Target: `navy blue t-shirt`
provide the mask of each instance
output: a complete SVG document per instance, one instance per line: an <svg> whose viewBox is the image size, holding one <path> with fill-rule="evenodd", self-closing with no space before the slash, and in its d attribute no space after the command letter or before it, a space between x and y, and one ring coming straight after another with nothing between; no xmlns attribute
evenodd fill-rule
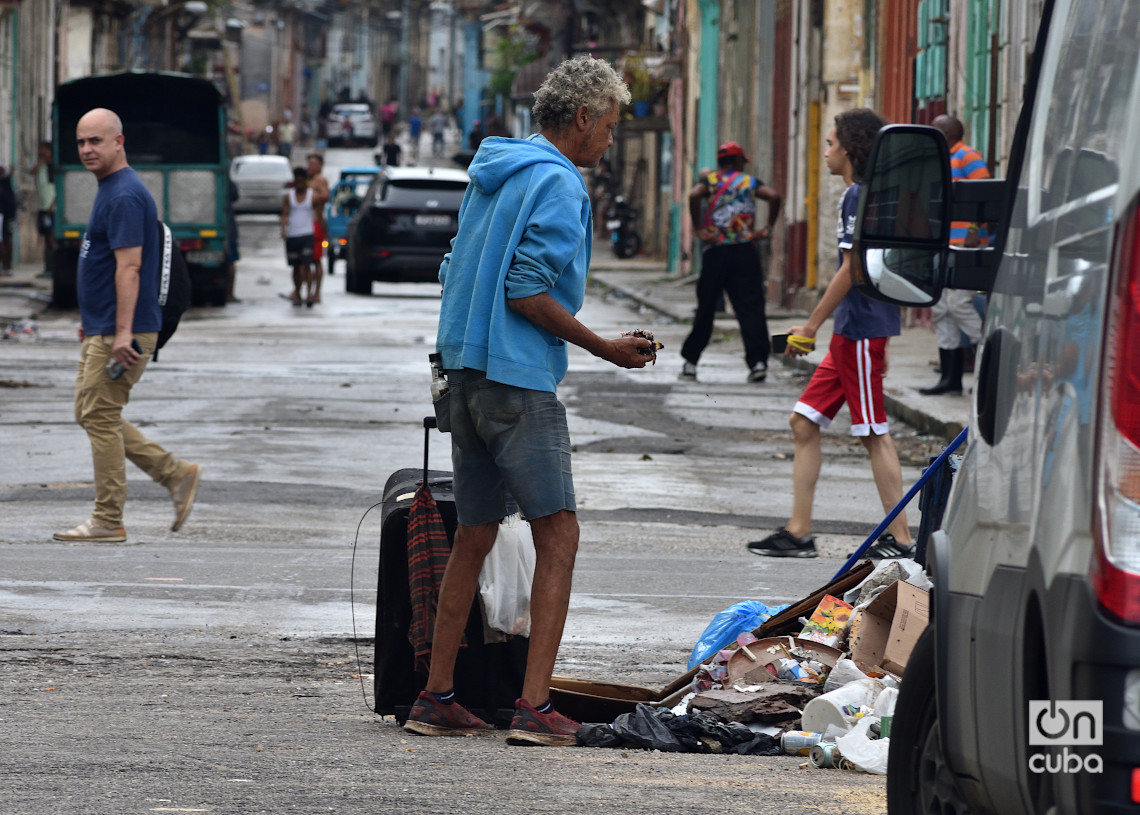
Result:
<svg viewBox="0 0 1140 815"><path fill-rule="evenodd" d="M132 327L133 333L156 332L161 328L162 318L158 298L160 264L158 238L158 217L154 200L133 169L126 167L98 181L98 189L80 251L77 276L77 291L83 329L86 336L115 334L117 302L115 283L116 260L114 249L142 246L142 261L139 273L139 290Z"/></svg>
<svg viewBox="0 0 1140 815"><path fill-rule="evenodd" d="M870 299L852 288L834 310L834 332L850 340L895 336L900 334L900 307ZM860 186L856 183L848 187L840 201L837 234L839 251L838 264L842 266L845 251L852 249Z"/></svg>

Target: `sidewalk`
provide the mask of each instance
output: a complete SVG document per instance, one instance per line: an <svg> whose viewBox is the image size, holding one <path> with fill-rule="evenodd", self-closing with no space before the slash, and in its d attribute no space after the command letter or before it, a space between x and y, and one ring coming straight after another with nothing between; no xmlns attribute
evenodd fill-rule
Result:
<svg viewBox="0 0 1140 815"><path fill-rule="evenodd" d="M891 415L930 435L952 440L969 422L974 374L966 374L963 381L965 394L961 396L922 396L917 389L932 386L939 379L932 365L938 358L937 343L932 329L919 326L902 329L901 335L890 342L885 391L887 408ZM648 308L680 322L691 322L696 303L695 280L685 282L668 276L664 262L641 259L619 260L603 250L596 251L591 267L591 277L597 283L619 291ZM813 370L822 359L830 340L832 324L829 318L818 334L816 351L806 357L792 358L777 355L768 364L784 364ZM807 319L806 313L769 308L767 314L770 331L778 333ZM739 330L734 317L725 314L716 320L716 332L738 336Z"/></svg>

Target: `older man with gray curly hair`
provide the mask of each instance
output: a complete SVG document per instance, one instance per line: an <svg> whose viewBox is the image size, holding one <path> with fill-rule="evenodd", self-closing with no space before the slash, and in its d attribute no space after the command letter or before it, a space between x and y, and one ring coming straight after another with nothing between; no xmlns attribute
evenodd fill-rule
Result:
<svg viewBox="0 0 1140 815"><path fill-rule="evenodd" d="M631 99L625 83L607 62L585 56L563 62L549 74L534 96L533 119L541 132L524 139L485 137L469 168L471 181L460 210L458 231L438 273L443 289L437 345L450 386L450 405L442 420L450 423L457 527L438 602L428 680L404 726L421 735L469 735L492 728L455 701L455 664L482 566L495 541L510 496L530 523L536 554L530 611L531 627L526 673L506 741L513 744L574 745L578 723L554 711L548 694L566 617L579 536L565 411L555 392L568 367L567 342L622 368L644 368L653 349L649 340L635 337L602 338L574 317L584 301L593 230L590 198L579 167L595 167L612 142L621 106Z"/></svg>

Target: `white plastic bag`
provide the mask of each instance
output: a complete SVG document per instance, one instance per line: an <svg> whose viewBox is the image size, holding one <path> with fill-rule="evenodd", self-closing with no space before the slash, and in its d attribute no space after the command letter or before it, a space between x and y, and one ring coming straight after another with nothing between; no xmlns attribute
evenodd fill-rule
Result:
<svg viewBox="0 0 1140 815"><path fill-rule="evenodd" d="M858 721L849 733L836 739L836 745L841 754L855 765L858 769L871 774L886 775L890 742L889 738L871 739L869 733L870 727L880 719L876 716L865 716Z"/></svg>
<svg viewBox="0 0 1140 815"><path fill-rule="evenodd" d="M844 657L838 659L835 665L829 673L824 686L824 692L828 693L852 682L871 678L858 668L852 660Z"/></svg>
<svg viewBox="0 0 1140 815"><path fill-rule="evenodd" d="M487 626L509 635L530 636L530 600L535 564L535 551L529 524L516 514L504 519L500 524L495 544L485 560L479 578L480 596Z"/></svg>

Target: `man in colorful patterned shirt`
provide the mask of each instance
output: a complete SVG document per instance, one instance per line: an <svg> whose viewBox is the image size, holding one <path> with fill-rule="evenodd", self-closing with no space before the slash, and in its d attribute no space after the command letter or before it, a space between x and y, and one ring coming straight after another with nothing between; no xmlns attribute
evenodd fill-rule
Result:
<svg viewBox="0 0 1140 815"><path fill-rule="evenodd" d="M762 382L766 377L770 343L765 312L764 282L760 255L754 241L768 236L779 214L782 200L779 194L760 180L741 171L748 159L739 143L727 142L718 147L718 170L704 176L689 194L690 213L694 230L705 245L697 288L698 305L691 332L682 346L681 355L685 359L680 379L695 381L697 364L712 335L715 316L722 292L728 295L739 323L751 382ZM756 197L768 202L767 227L756 228Z"/></svg>
<svg viewBox="0 0 1140 815"><path fill-rule="evenodd" d="M963 392L962 377L967 349L962 346L961 335L965 334L971 346L976 346L981 336L981 320L973 304L974 292L966 290L947 289L931 310L938 342L940 363L940 381L932 386L918 390L923 395L959 395ZM987 179L991 177L984 160L978 151L964 143L964 127L961 121L953 116L940 115L931 123L944 134L950 149L951 176L953 180ZM956 221L951 223L950 245L959 249L979 249L989 245L989 236L984 224Z"/></svg>

